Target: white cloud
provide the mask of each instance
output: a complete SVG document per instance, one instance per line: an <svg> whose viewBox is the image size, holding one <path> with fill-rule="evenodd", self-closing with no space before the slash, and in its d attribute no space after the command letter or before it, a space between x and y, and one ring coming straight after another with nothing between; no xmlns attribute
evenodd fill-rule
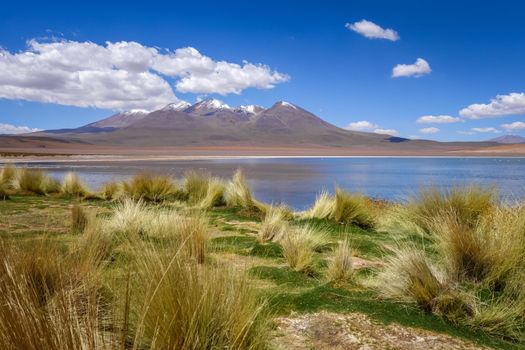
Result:
<svg viewBox="0 0 525 350"><path fill-rule="evenodd" d="M349 125L345 127L345 129L357 131L372 130L379 127L379 126L368 121L364 120L363 121L359 121L350 123Z"/></svg>
<svg viewBox="0 0 525 350"><path fill-rule="evenodd" d="M372 132L379 134L383 134L395 136L399 135L399 132L397 130L393 129L383 129L379 128L377 129L376 129Z"/></svg>
<svg viewBox="0 0 525 350"><path fill-rule="evenodd" d="M344 26L348 29L356 32L368 38L373 39L385 39L393 41L397 41L400 37L396 31L392 29L385 29L378 25L370 21L364 19L354 23L348 23Z"/></svg>
<svg viewBox="0 0 525 350"><path fill-rule="evenodd" d="M472 128L471 131L479 133L500 133L500 131L493 127L483 127L485 128L475 127L477 128Z"/></svg>
<svg viewBox="0 0 525 350"><path fill-rule="evenodd" d="M9 124L0 123L0 134L21 134L33 132L41 131L41 129L33 128L31 128L27 126L17 126Z"/></svg>
<svg viewBox="0 0 525 350"><path fill-rule="evenodd" d="M399 77L411 77L409 76L419 77L430 73L431 69L427 61L419 57L414 64L399 64L394 67L392 71L392 77L396 78Z"/></svg>
<svg viewBox="0 0 525 350"><path fill-rule="evenodd" d="M512 132L525 129L525 123L523 122L518 121L508 124L502 124L501 127L502 128L506 131L508 132Z"/></svg>
<svg viewBox="0 0 525 350"><path fill-rule="evenodd" d="M213 60L190 47L170 51L144 46L135 42L108 42L104 45L88 42L63 41L47 43L30 40L26 51L11 53L0 48L0 98L17 99L83 107L93 107L119 110L137 108L154 109L178 100L166 77L175 78L175 88L181 92L226 94L233 93L239 94L242 90L252 87L262 89L268 89L290 78L286 75L272 70L266 65L245 62L239 64Z"/></svg>
<svg viewBox="0 0 525 350"><path fill-rule="evenodd" d="M460 118L454 117L447 115L427 115L419 117L416 121L417 123L422 124L445 124L454 123L462 121Z"/></svg>
<svg viewBox="0 0 525 350"><path fill-rule="evenodd" d="M430 127L426 128L418 129L420 130L418 131L424 134L434 134L439 132L440 130L439 128L433 127Z"/></svg>
<svg viewBox="0 0 525 350"><path fill-rule="evenodd" d="M507 95L498 95L487 104L472 104L465 108L464 108L459 112L461 116L467 119L478 119L500 117L514 115L525 114L525 93L511 93Z"/></svg>

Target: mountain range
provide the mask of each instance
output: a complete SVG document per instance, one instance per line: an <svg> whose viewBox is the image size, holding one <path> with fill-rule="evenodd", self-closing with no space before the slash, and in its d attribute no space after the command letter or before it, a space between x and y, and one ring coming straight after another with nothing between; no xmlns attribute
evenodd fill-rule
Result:
<svg viewBox="0 0 525 350"><path fill-rule="evenodd" d="M502 144L525 144L525 138L522 137L518 135L502 135L504 136L497 137L490 140L488 141L493 142L494 142Z"/></svg>
<svg viewBox="0 0 525 350"><path fill-rule="evenodd" d="M192 146L255 145L259 146L270 145L310 145L336 147L385 142L402 142L408 140L388 135L351 131L334 126L302 108L289 102L281 101L266 109L255 105L232 107L215 99L208 99L192 105L186 102L172 103L156 111L134 110L118 113L102 120L74 129L49 130L32 134L36 136L47 136L96 144L146 146Z"/></svg>
<svg viewBox="0 0 525 350"><path fill-rule="evenodd" d="M252 155L307 156L311 155L330 156L367 155L457 155L525 154L525 145L512 145L500 143L515 143L519 141L515 136L483 142L441 142L426 140L414 140L388 135L347 130L328 123L314 114L292 103L280 101L268 108L252 105L232 107L216 99L208 99L192 104L181 101L169 104L155 111L133 110L118 113L101 120L73 129L48 130L29 134L13 136L0 136L0 154L89 154L166 155L170 156L187 155L225 155L232 156Z"/></svg>

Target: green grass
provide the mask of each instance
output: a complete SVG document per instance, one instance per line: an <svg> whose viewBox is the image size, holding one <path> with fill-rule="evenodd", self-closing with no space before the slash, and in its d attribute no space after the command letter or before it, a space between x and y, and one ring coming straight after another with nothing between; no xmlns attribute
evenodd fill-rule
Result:
<svg viewBox="0 0 525 350"><path fill-rule="evenodd" d="M260 243L257 237L258 229L264 216L260 212L243 207L216 207L207 211L212 234L207 249L215 258L204 260L204 266L221 266L221 254L235 260L256 262L248 271L248 275L261 297L268 300L268 313L275 315L288 315L292 312L309 313L324 310L339 313L360 312L386 324L394 322L404 325L436 331L471 340L489 346L502 349L525 349L525 345L504 340L500 337L490 336L467 325L456 325L434 314L425 311L413 304L384 299L373 289L368 287L368 281L377 275L377 270L370 268L357 269L353 275L351 283L339 285L326 282L325 276L328 264L339 242L347 240L358 257L374 262L383 261L390 253L385 247L397 243L397 237L353 224L342 224L330 219L291 219L288 224L293 228L307 225L325 233L326 245L314 250L310 273L298 272L287 266L280 242ZM105 238L90 236L89 227L81 234L71 234L71 210L72 200L55 195L41 196L24 196L14 194L9 201L0 201L0 240L8 240L22 247L30 248L46 237L64 251L70 251L82 246L100 250L94 243ZM135 259L135 253L124 245L111 248L112 252L107 256L102 276L107 280L111 278L120 281L121 289L125 284L125 271ZM79 205L92 211L103 220L111 218L113 204L106 201L84 200ZM148 210L157 213L179 212L186 216L192 212L169 202L159 204L148 204ZM142 236L145 244L161 247L167 242L163 239ZM487 288L482 300L490 300L493 294ZM505 264L497 274L507 274ZM162 294L179 293L168 288ZM116 291L119 298L124 294L117 287ZM155 308L162 309L161 302Z"/></svg>

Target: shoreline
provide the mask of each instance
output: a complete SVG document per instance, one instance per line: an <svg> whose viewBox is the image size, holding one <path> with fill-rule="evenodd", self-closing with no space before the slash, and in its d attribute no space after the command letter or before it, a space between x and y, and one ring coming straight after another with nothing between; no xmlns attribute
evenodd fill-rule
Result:
<svg viewBox="0 0 525 350"><path fill-rule="evenodd" d="M212 160L233 160L256 159L525 159L525 155L503 155L488 154L484 155L190 155L158 156L154 155L146 156L93 155L43 156L20 156L0 157L0 164L48 163L78 163L85 162L89 163L106 162L145 162L168 161L189 161Z"/></svg>

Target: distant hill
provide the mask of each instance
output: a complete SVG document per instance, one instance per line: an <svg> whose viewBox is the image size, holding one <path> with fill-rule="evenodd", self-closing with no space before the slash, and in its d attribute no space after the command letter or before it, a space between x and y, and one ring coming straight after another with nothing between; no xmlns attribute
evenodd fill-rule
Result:
<svg viewBox="0 0 525 350"><path fill-rule="evenodd" d="M266 109L255 105L231 107L215 99L208 99L192 105L185 102L170 104L158 110L150 112L139 110L135 110L119 113L102 120L74 129L48 130L33 135L58 137L62 139L77 140L86 143L101 145L124 145L150 147L169 146L210 146L243 145L270 146L289 145L297 146L306 145L310 146L347 147L354 145L376 145L384 143L391 143L409 142L409 140L392 136L345 130L331 124L300 107L291 103L281 101Z"/></svg>
<svg viewBox="0 0 525 350"><path fill-rule="evenodd" d="M525 138L517 135L505 135L489 140L490 142L494 142L502 144L525 144Z"/></svg>

